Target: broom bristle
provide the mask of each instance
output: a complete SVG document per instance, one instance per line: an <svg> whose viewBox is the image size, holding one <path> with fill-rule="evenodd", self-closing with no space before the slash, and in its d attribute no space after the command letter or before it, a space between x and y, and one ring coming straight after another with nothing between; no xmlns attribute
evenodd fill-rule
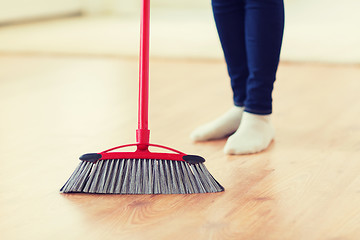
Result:
<svg viewBox="0 0 360 240"><path fill-rule="evenodd" d="M82 161L60 191L67 193L91 193L114 194L183 194L220 192L225 190L213 177L209 172L203 163L192 164L182 161L161 160L151 159L113 159L98 161L94 163Z"/></svg>

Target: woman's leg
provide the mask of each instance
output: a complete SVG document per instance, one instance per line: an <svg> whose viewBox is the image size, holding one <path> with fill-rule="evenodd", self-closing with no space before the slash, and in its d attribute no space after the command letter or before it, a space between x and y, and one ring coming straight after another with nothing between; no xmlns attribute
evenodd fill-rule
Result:
<svg viewBox="0 0 360 240"><path fill-rule="evenodd" d="M249 74L247 64L247 60L245 42L245 19L244 4L243 0L212 0L213 13L220 40L223 50L231 82L233 93L234 107L220 117L209 123L200 127L192 133L191 138L196 141L203 141L225 137L235 132L239 126L243 110L244 102L246 98L246 84Z"/></svg>
<svg viewBox="0 0 360 240"><path fill-rule="evenodd" d="M267 148L274 136L274 131L270 121L270 115L272 112L272 93L278 65L282 40L284 24L284 9L283 0L244 0L245 4L245 34L247 61L249 73L246 86L246 98L244 102L245 112L240 126L236 133L229 138L224 151L229 154L243 154L259 152Z"/></svg>
<svg viewBox="0 0 360 240"><path fill-rule="evenodd" d="M249 76L247 80L247 97L245 101L245 111L257 114L272 114L272 92L279 60L284 26L284 9L283 0L245 0L245 33L247 57L247 61L249 72Z"/></svg>
<svg viewBox="0 0 360 240"><path fill-rule="evenodd" d="M249 73L247 63L247 58L245 40L245 12L243 0L212 0L213 13L221 44L225 58L233 92L234 105L237 106L243 107L246 96L246 83Z"/></svg>

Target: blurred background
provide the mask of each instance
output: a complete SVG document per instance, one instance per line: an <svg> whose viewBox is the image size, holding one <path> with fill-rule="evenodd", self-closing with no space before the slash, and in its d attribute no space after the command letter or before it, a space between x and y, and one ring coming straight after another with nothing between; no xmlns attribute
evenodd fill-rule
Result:
<svg viewBox="0 0 360 240"><path fill-rule="evenodd" d="M140 1L118 0L14 0L10 1L0 0L0 53L9 53L70 54L98 56L116 56L137 57L139 42L139 27ZM333 0L286 0L286 23L282 56L282 61L299 61L345 63L360 63L360 30L360 16L357 11L360 7L360 0L345 0L340 2ZM212 17L210 0L173 0L169 1L161 0L152 0L151 47L152 57L172 58L222 59L222 54Z"/></svg>

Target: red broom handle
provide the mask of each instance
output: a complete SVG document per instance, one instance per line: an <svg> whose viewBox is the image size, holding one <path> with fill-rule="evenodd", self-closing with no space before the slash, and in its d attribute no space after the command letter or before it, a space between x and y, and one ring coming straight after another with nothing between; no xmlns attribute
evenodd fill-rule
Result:
<svg viewBox="0 0 360 240"><path fill-rule="evenodd" d="M149 138L150 132L148 129L148 119L149 85L149 58L150 24L150 0L142 0L141 16L140 37L140 47L139 70L139 97L138 120L138 128L136 132L137 141L140 145L139 150L147 150L149 142Z"/></svg>

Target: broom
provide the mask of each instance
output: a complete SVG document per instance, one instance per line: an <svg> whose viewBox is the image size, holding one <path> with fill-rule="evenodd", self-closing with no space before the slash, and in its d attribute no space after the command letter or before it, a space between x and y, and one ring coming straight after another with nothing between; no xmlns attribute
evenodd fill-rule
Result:
<svg viewBox="0 0 360 240"><path fill-rule="evenodd" d="M209 172L203 163L206 160L200 156L194 155L188 155L177 150L164 146L149 143L150 132L148 128L148 105L149 83L149 56L150 0L143 0L142 4L141 19L140 67L138 127L136 131L136 137L137 143L118 146L99 153L91 153L85 154L80 157L81 162L60 191L64 193L91 193L114 194L183 194L220 192L225 190L213 177ZM136 152L114 152L114 150L136 146ZM148 147L158 147L168 152L150 152Z"/></svg>

